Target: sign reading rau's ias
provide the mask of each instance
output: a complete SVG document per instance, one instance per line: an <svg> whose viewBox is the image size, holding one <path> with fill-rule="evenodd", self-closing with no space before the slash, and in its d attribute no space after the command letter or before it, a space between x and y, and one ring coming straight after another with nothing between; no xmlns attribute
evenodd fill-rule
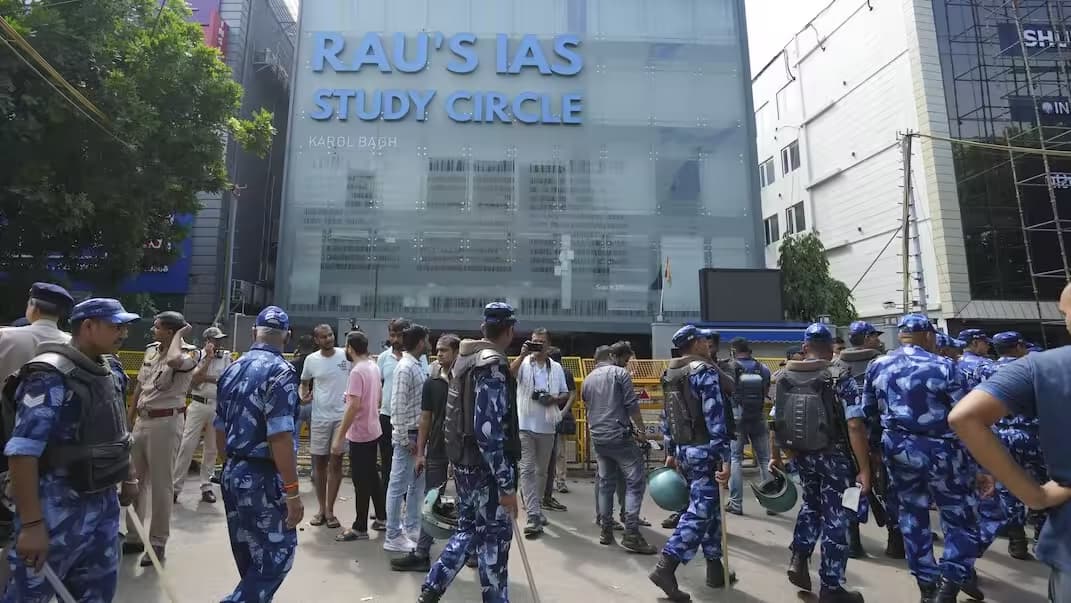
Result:
<svg viewBox="0 0 1071 603"><path fill-rule="evenodd" d="M382 34L369 33L357 40L348 40L338 32L316 32L314 36L311 68L313 72L353 73L354 82L359 82L361 70L375 69L382 73L417 74L428 68L430 56L441 51L450 55L445 64L437 60L430 62L456 74L471 74L481 67L476 45L490 43L495 51L495 74L505 77L514 77L528 70L549 77L572 77L583 70L583 58L579 52L580 38L571 34L555 36L547 49L536 35L525 35L514 41L505 34L497 34L493 40L481 41L473 33L458 33L447 38L441 33L422 33L407 39L404 33L393 34L389 53ZM320 88L313 92L311 118L320 121L357 119L363 121L397 121L411 117L420 123L434 118L439 111L456 123L506 123L578 125L582 123L583 95L577 92L560 94L526 90L510 96L499 92L462 89L441 93L433 89L365 89L356 88Z"/></svg>

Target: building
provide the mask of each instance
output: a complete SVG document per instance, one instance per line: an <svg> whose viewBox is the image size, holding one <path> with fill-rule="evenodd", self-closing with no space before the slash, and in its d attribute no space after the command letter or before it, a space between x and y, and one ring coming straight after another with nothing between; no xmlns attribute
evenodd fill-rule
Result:
<svg viewBox="0 0 1071 603"><path fill-rule="evenodd" d="M858 314L876 322L889 322L902 312L902 223L905 163L899 134L910 130L923 135L911 138L912 238L908 240L912 309L923 308L953 332L965 327L980 327L992 332L1014 328L1038 339L1041 321L1060 321L1055 301L1064 280L1055 234L1040 232L1053 217L1039 156L1017 155L1018 178L1012 173L1008 150L983 150L946 139L964 139L1006 145L1008 132L1016 146L1037 146L1037 138L1057 139L1062 119L1042 118L1040 125L1030 103L1056 114L1069 94L1058 85L1060 47L1066 47L1066 28L1042 27L1040 45L1028 45L1039 32L1023 27L1039 89L1030 95L1022 54L1008 39L1015 36L1015 7L1022 19L1049 22L1049 3L1071 17L1071 2L963 0L837 0L811 16L753 76L753 89L767 265L776 266L779 241L794 232L816 231L826 246L833 275L853 289ZM1027 239L1034 250L1035 266L1032 272L1026 259ZM1050 326L1046 335L1058 342L1062 328ZM1025 222L1019 222L1017 196L1024 200ZM1045 46L1045 36L1065 41ZM1036 300L1031 285L1039 284Z"/></svg>
<svg viewBox="0 0 1071 603"><path fill-rule="evenodd" d="M699 316L698 272L702 267L755 268L763 266L756 180L749 167L755 150L742 0L560 0L549 4L514 0L380 0L356 3L302 3L275 299L300 321L406 316L436 328L472 329L484 303L505 299L517 308L526 328L544 326L559 333L649 334L661 300L667 322Z"/></svg>
<svg viewBox="0 0 1071 603"><path fill-rule="evenodd" d="M227 192L200 194L202 209L195 217L191 231L191 251L188 261L189 276L184 285L181 308L192 323L210 323L216 320L225 292L231 293L231 304L218 318L224 322L229 311L254 311L267 302L273 286L288 113L290 72L293 63L296 23L292 11L283 0L188 0L194 19L202 24L208 44L220 49L236 80L244 89L241 114L244 118L261 108L274 112L277 134L270 154L263 158L241 151L233 140L226 143L226 158L229 177L235 188ZM233 255L228 254L233 234ZM228 274L228 257L232 257L231 270Z"/></svg>

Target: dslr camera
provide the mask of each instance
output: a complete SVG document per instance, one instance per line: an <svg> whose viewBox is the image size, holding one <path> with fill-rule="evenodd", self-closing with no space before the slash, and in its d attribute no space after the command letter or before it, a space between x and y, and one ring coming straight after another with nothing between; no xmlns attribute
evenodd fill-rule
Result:
<svg viewBox="0 0 1071 603"><path fill-rule="evenodd" d="M548 391L544 390L540 390L536 389L538 390L533 391L531 396L531 400L535 401L544 406L550 406L555 403L552 398Z"/></svg>
<svg viewBox="0 0 1071 603"><path fill-rule="evenodd" d="M544 348L544 343L530 340L526 340L524 344L530 352L542 352Z"/></svg>

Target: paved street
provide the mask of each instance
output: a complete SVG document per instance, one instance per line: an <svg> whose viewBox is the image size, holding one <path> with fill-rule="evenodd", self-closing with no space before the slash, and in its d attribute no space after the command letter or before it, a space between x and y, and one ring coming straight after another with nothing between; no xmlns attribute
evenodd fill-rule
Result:
<svg viewBox="0 0 1071 603"><path fill-rule="evenodd" d="M591 478L570 479L571 493L557 496L570 511L550 514L551 524L540 541L525 541L541 597L544 603L593 601L612 596L614 601L656 601L661 593L645 578L656 558L631 555L618 548L600 547L593 519L593 488ZM305 521L299 533L299 548L294 567L275 600L281 603L307 603L415 601L423 575L391 573L377 533L370 542L334 543L335 530L310 526ZM730 594L719 593L704 586L702 557L677 572L684 590L691 592L695 601L814 601L818 598L799 594L786 582L784 571L794 516L768 518L753 499L745 500L745 517L730 516L730 561L741 580ZM167 568L183 603L218 602L238 581L230 552L222 506L200 503L197 491L191 487L181 497L173 521ZM1006 541L1000 540L978 565L987 600L996 603L1043 603L1047 569L1037 562L1017 562L1006 556ZM917 591L904 563L877 557L870 560L849 562L849 585L863 589L868 603L903 603L917 600ZM118 603L167 602L153 570L138 568L134 558L123 559ZM476 572L465 568L443 601L468 603L480 600ZM511 601L532 601L515 542L510 559ZM656 525L645 534L655 545L662 545L670 532L657 526L665 516L650 500L645 502L645 516ZM352 485L346 480L337 512L344 525L353 518ZM879 554L884 545L883 531L865 526L865 547ZM307 519L317 510L309 481L302 479ZM817 552L812 561L812 579L817 587Z"/></svg>

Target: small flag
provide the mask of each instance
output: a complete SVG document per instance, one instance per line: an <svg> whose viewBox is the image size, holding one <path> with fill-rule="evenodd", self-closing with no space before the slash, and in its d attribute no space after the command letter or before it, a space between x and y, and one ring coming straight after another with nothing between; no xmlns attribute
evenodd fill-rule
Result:
<svg viewBox="0 0 1071 603"><path fill-rule="evenodd" d="M664 274L665 286L672 286L672 277L671 273L670 260L668 256L665 263Z"/></svg>

